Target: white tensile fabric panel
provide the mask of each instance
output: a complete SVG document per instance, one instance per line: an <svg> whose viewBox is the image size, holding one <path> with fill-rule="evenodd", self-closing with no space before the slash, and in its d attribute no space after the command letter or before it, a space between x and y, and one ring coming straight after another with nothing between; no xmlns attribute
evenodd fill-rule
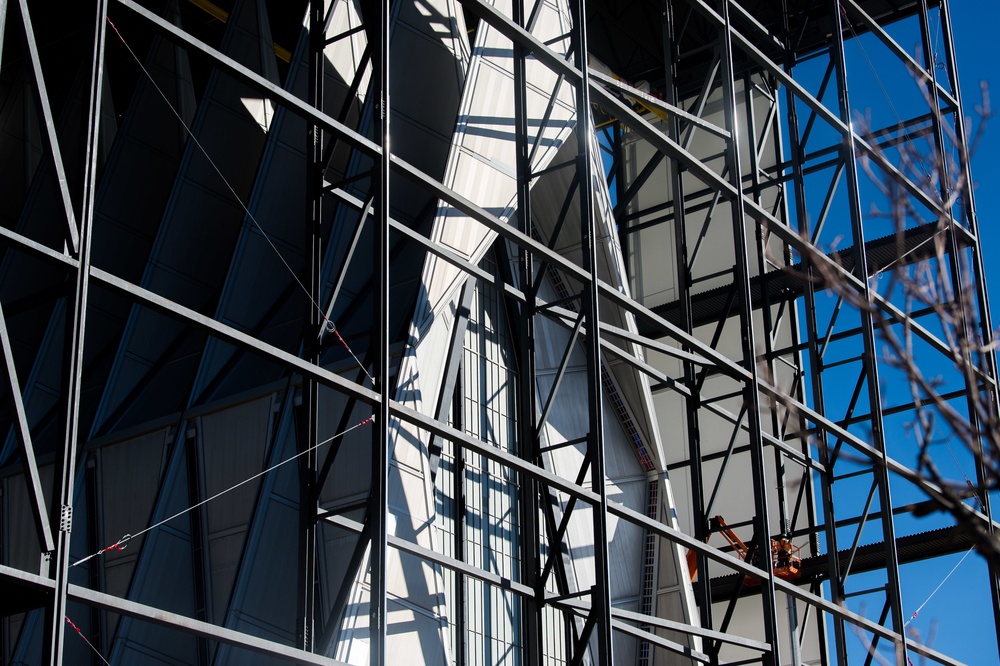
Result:
<svg viewBox="0 0 1000 666"><path fill-rule="evenodd" d="M453 0L433 0L417 3L393 3L391 54L393 80L404 82L398 106L393 106L393 121L406 129L405 143L414 163L425 171L442 173L451 137L441 132L446 124L441 118L449 113L447 101L453 98L455 111L465 79L469 50L461 7ZM387 662L392 663L447 663L448 647L444 586L440 570L390 547L387 565ZM392 447L389 474L389 533L433 550L433 530L425 528L434 519L434 497L425 446L400 423L390 424ZM368 663L369 552L355 577L335 657L353 664ZM399 371L396 399L421 409L421 394L412 374L415 367L404 362ZM432 76L435 95L413 96L405 94L406 84ZM437 62L441 67L423 70L420 63ZM442 318L443 329L447 335L447 322ZM440 153L440 164L433 163Z"/></svg>

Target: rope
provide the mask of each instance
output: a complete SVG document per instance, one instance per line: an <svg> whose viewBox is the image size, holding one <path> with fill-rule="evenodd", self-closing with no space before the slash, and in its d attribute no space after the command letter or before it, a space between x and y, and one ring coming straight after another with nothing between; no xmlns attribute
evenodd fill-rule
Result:
<svg viewBox="0 0 1000 666"><path fill-rule="evenodd" d="M982 510L983 506L978 489L966 473L950 444L946 441L945 443L950 454L959 470L963 476L968 487L975 497L978 509Z"/></svg>
<svg viewBox="0 0 1000 666"><path fill-rule="evenodd" d="M136 538L210 502L300 457L364 425L374 421L374 415L365 419L341 432L330 437L299 453L241 481L232 486L213 495L154 524L149 526L134 534L125 534L117 542L79 560L69 565L71 567L77 566L108 551L125 549L128 541Z"/></svg>
<svg viewBox="0 0 1000 666"><path fill-rule="evenodd" d="M327 330L336 333L336 328L284 257L281 252L253 215L201 143L148 71L108 15L106 20L130 54L194 143L218 175L259 233L265 240L311 304L320 315ZM338 338L374 386L375 380L343 339L338 333Z"/></svg>
<svg viewBox="0 0 1000 666"><path fill-rule="evenodd" d="M845 7L841 3L840 8L843 19L852 35L857 45L888 105L896 119L900 129L905 125L891 98L878 72L868 54L848 15ZM917 165L929 180L932 176L924 164Z"/></svg>
<svg viewBox="0 0 1000 666"><path fill-rule="evenodd" d="M841 9L842 15L858 47L868 66L876 80L876 82L896 118L899 125L902 126L903 122L900 115L897 111L879 75L867 53L854 27L847 14L846 9L841 4Z"/></svg>
<svg viewBox="0 0 1000 666"><path fill-rule="evenodd" d="M896 258L874 273L873 272L872 277L878 276L921 248L921 247L935 239L937 236L949 227L946 226L937 230L930 236L922 241L914 247Z"/></svg>
<svg viewBox="0 0 1000 666"><path fill-rule="evenodd" d="M973 551L974 547L969 549L961 559L944 578L927 598L916 610L910 618L904 624L904 628L910 624L918 615L921 610L928 604L931 599L941 588L950 577Z"/></svg>
<svg viewBox="0 0 1000 666"><path fill-rule="evenodd" d="M98 649L90 642L77 625L76 626L68 616L65 619L67 623L71 626L82 639L94 652L100 658L102 662L108 666L111 666Z"/></svg>
<svg viewBox="0 0 1000 666"><path fill-rule="evenodd" d="M361 369L367 376L372 383L373 387L376 383L374 377L370 374L362 363L342 336L333 321L329 320L324 314L324 324L326 331L335 335L337 339L350 355Z"/></svg>

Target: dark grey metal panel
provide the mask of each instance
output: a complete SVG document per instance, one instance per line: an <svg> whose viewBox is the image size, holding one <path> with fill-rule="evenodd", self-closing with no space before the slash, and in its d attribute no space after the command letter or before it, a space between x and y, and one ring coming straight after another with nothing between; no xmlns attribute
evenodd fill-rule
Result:
<svg viewBox="0 0 1000 666"><path fill-rule="evenodd" d="M176 301L202 311L211 311L225 277L226 262L218 259L231 255L266 136L243 100L257 97L246 86L215 70L190 128L197 141L188 141L141 283ZM169 413L160 400L144 398L162 392L176 395L185 391L198 365L190 356L200 343L185 340L183 330L167 325L157 315L139 310L131 313L96 420L103 431L127 423L133 424ZM222 51L274 83L279 77L272 50L261 47L272 43L264 5L254 0L240 1L229 20ZM139 396L134 390L141 384L152 384L152 390ZM118 423L104 423L110 416L118 419Z"/></svg>

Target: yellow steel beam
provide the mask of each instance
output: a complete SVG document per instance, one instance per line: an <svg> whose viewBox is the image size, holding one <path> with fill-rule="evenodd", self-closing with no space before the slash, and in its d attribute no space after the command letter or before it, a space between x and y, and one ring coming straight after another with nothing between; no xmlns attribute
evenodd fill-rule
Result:
<svg viewBox="0 0 1000 666"><path fill-rule="evenodd" d="M209 0L188 0L191 4L223 23L227 22L229 17L229 13ZM290 62L291 54L288 50L275 43L273 47L274 52L277 57L286 63Z"/></svg>

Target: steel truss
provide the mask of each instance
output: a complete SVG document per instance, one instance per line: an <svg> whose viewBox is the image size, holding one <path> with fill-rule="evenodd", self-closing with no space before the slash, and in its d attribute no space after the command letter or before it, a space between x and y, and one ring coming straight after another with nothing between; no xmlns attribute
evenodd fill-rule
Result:
<svg viewBox="0 0 1000 666"><path fill-rule="evenodd" d="M973 192L950 208L893 157L923 139L940 154L958 154L958 170L937 183L945 198L955 179L972 183L948 5L922 0L872 15L856 0L832 0L807 8L751 9L731 0L676 0L655 8L573 1L567 50L532 34L535 4L516 0L509 14L483 0L460 0L473 29L493 29L511 44L516 193L512 220L469 199L393 151L392 6L387 0L358 2L362 25L330 39L331 4L309 0L308 95L299 96L134 0L99 1L94 16L82 151L58 135L35 30L39 9L21 0L0 5L6 40L23 42L42 130L45 168L52 170L61 220L55 237L12 226L0 227L7 255L27 257L67 286L57 290L66 349L58 402L44 414L26 409L25 369L33 363L7 334L17 303L2 303L0 327L14 453L5 453L4 481L22 483L42 565L39 574L11 564L5 542L0 565L4 659L21 649L9 617L24 627L44 616L35 635L47 664L65 663L69 607L84 608L97 653L116 656L111 614L197 637L200 664L241 649L296 663L330 663L359 588L367 594L369 663L385 664L392 630L389 561L408 557L453 580L454 664L468 663L467 580L518 598L520 660L529 663L612 664L620 637L636 638L640 663L800 663L808 640L822 664L863 661L887 643L899 665L916 654L940 664L960 663L907 634L902 567L912 560L964 551L975 542L954 527L951 540L923 550L896 524L913 509L907 480L918 473L900 445L897 417L915 412L913 399L886 403L879 378L892 371L878 350L880 329L905 328L926 352L948 356L949 346L927 312L914 312L873 286L872 278L900 263L927 261L909 250L944 232L949 276L974 288L980 336L991 336ZM302 237L303 260L256 327L235 325L209 307L194 306L139 279L104 268L92 259L102 122L109 23L106 15L166 41L307 125L307 219L289 221ZM214 614L207 556L195 565L197 618L109 592L102 568L73 581L73 512L88 502L87 551L104 549L99 512L101 450L133 432L115 427L190 338L223 344L235 350L210 382L165 399L181 407L163 412L170 460L186 461L190 505L207 499L197 419L234 396L212 397L248 357L279 369L249 392L273 401L265 459L279 463L278 431L288 423L299 453L297 510L295 636L278 641ZM507 451L467 432L462 423L462 347L474 291L490 288L500 295L510 319L516 357L516 450ZM440 388L419 409L396 394L408 326L395 272L408 252L460 270L462 286L451 326ZM619 371L641 376L657 399L678 401L685 438L668 458L643 464L650 498L644 511L609 498L605 437ZM87 350L93 292L162 316L183 331L101 423L81 412L82 391L107 368ZM395 532L390 496L394 471L393 437L402 429L424 434L429 458L450 451L457 517L453 545L445 552ZM519 560L514 576L473 564L464 539L466 464L473 455L495 463L516 482ZM857 128L848 50L861 33L866 45L879 44L927 90L927 107L885 128ZM636 256L645 233L670 229L674 298L665 304L634 296L600 275L598 191L605 177L614 187L614 223L626 258ZM635 41L661 69L658 96L587 64L599 31L634 23L636 10L654 19L655 49ZM557 82L544 117L552 115L562 84L573 90L577 152L573 161L535 168L538 143L528 108L533 67L545 68ZM641 529L648 569L636 611L614 603L610 521ZM699 573L690 592L698 622L682 622L658 613L660 557L693 551ZM586 436L553 445L543 435L578 350L586 375ZM496 271L432 238L428 221L441 205L495 236ZM868 212L867 166L910 206L947 225L909 226L887 242ZM344 102L328 109L324 48L360 33L368 38ZM713 522L731 485L740 484L749 514L736 525L757 555L737 556L713 538ZM533 183L558 172L573 174L561 213L543 240L533 212ZM370 491L338 505L323 498L350 450L368 450ZM995 358L989 354L981 371L949 382L948 400L965 404L975 427L974 399L997 400ZM772 539L779 531L807 545L805 576L786 581L769 565ZM324 537L331 529L352 539L340 586L330 600L323 599ZM567 333L551 383L542 388L536 370L536 333L554 324ZM264 334L298 284L307 291L295 340L275 343ZM583 520L593 549L593 586L573 583L570 526ZM264 517L254 512L235 576L235 596L251 584L253 554L264 539ZM325 264L331 211L348 211L357 221L335 268ZM355 323L370 315L364 332L339 323L363 367L332 357L334 311ZM915 57L886 31L895 21L915 21L922 51ZM415 223L396 214L397 189L428 199ZM684 477L681 521L667 515L668 473ZM327 435L347 431L358 412L373 416L366 444ZM989 493L957 510L994 530ZM191 552L209 549L205 509L191 517ZM554 469L552 453L576 446L583 461L570 473ZM1000 575L990 570L990 596L1000 645ZM137 569L149 575L153 535L136 547ZM662 180L671 200L645 206L643 193ZM333 182L334 163L346 153L360 166ZM648 160L628 162L630 141L651 147ZM861 596L880 613L877 622L855 608ZM35 443L54 426L56 444L40 452ZM324 425L331 394L339 406L335 426ZM273 481L257 490L255 508L274 494ZM158 492L154 517L168 514L166 492ZM943 33L944 54L935 52L932 23ZM943 490L932 485L925 500L948 502ZM43 489L41 468L52 468L52 494ZM353 101L364 89L367 124ZM367 250L368 272L349 270ZM546 299L543 284L560 285L559 297ZM846 499L862 483L864 502ZM850 240L848 249L832 247L837 235Z"/></svg>

